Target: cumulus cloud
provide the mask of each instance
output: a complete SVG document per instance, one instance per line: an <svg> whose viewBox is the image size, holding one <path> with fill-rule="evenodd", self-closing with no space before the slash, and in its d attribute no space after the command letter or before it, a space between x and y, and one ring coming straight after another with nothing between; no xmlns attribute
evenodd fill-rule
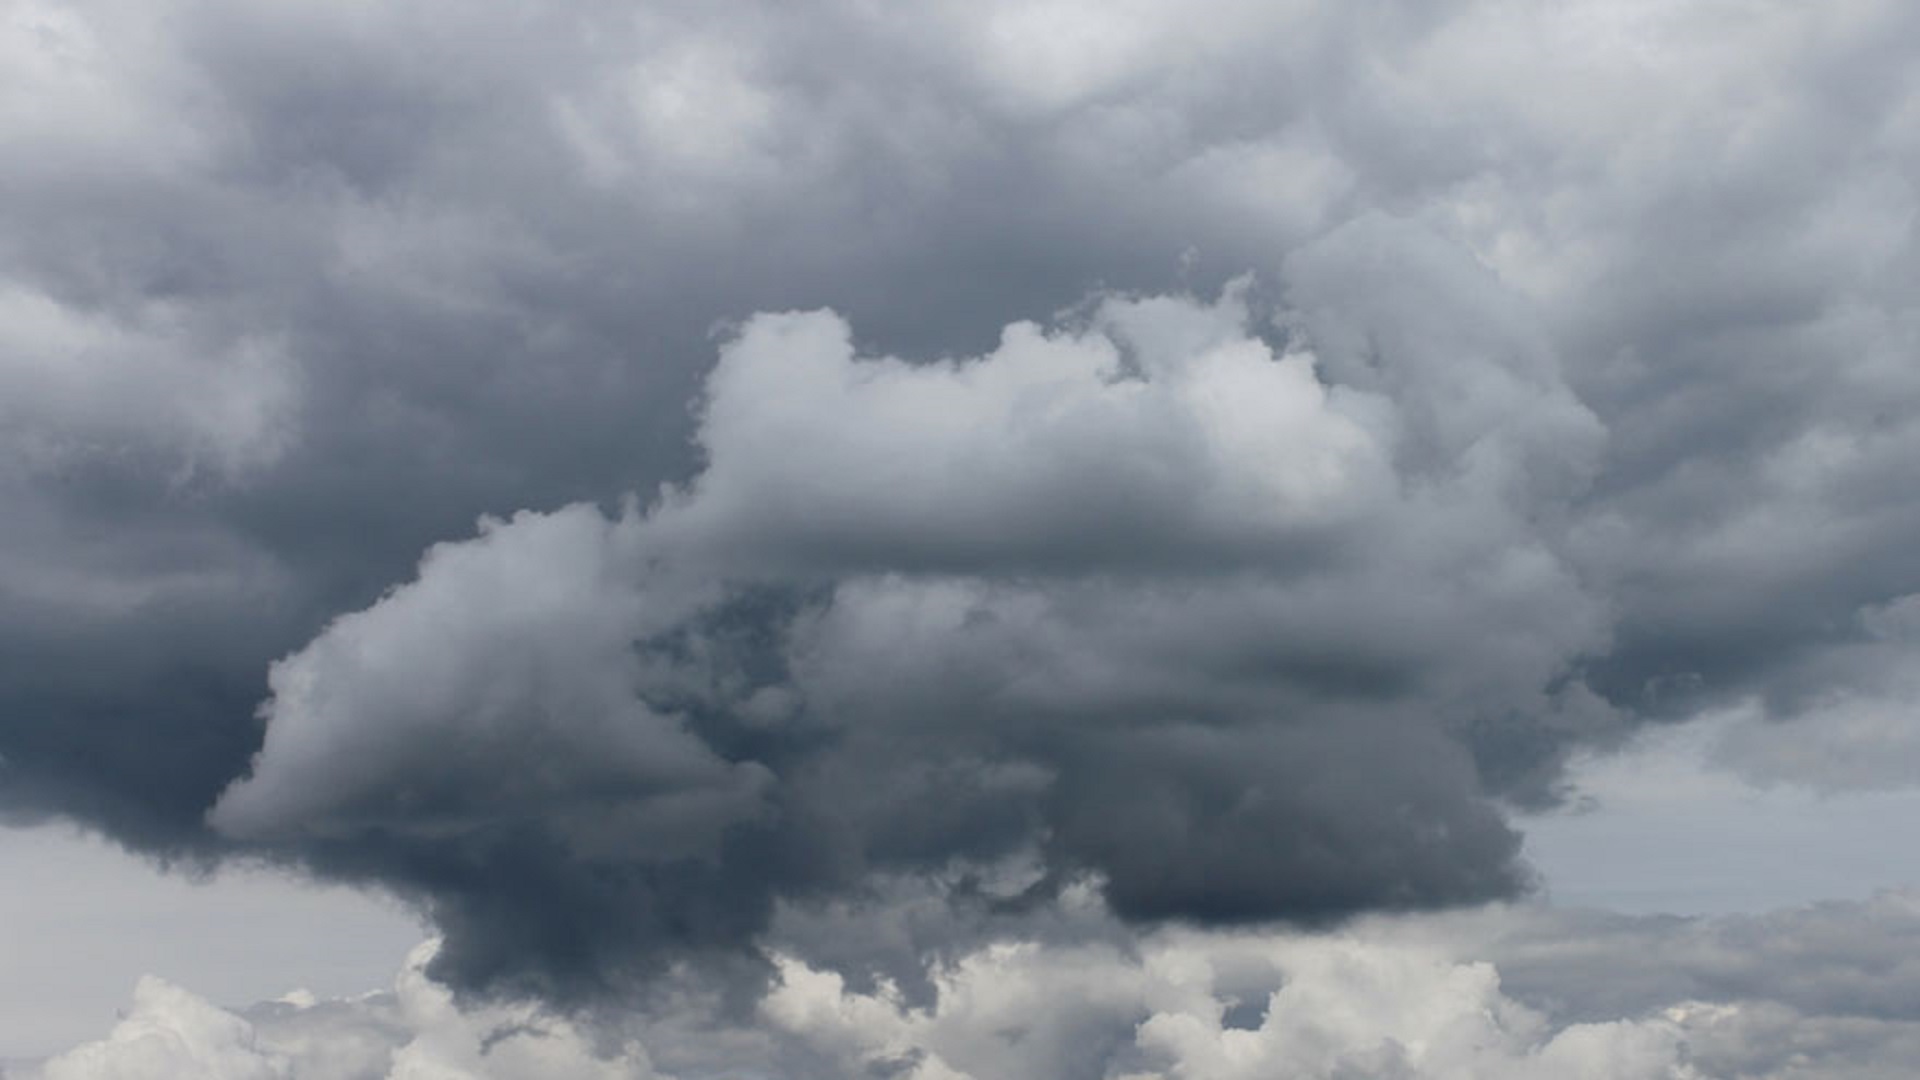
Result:
<svg viewBox="0 0 1920 1080"><path fill-rule="evenodd" d="M1136 960L1097 950L1080 953L1008 945L968 957L942 977L938 1012L907 1011L885 994L849 994L835 976L791 965L765 1007L771 1019L816 1043L838 1044L847 1071L881 1062L900 1062L905 1075L925 1079L975 1076L1185 1078L1396 1076L1410 1078L1555 1076L1664 1079L1697 1076L1686 1063L1682 1028L1664 1016L1553 1028L1544 1017L1500 993L1498 974L1489 963L1458 963L1437 952L1325 938L1313 940L1172 940L1150 944Z"/></svg>
<svg viewBox="0 0 1920 1080"><path fill-rule="evenodd" d="M436 971L464 985L592 987L708 953L747 955L786 908L855 903L898 875L941 881L955 900L1022 914L1088 881L1131 919L1312 919L1508 896L1526 881L1504 806L1552 803L1573 747L1614 745L1638 723L1749 708L1755 720L1722 756L1752 775L1835 788L1897 785L1910 750L1915 421L1916 14L1898 2L1497 4L945 3L889 12L858 4L484 10L458 4L30 3L0 16L0 187L13 214L0 246L0 501L0 815L72 815L144 850L199 859L245 852L396 890L433 911L448 937Z"/></svg>
<svg viewBox="0 0 1920 1080"><path fill-rule="evenodd" d="M196 1077L221 1080L521 1080L559 1076L612 1080L646 1080L656 1075L638 1044L600 1046L571 1022L528 1004L459 1009L446 989L426 978L421 969L435 947L430 942L414 952L390 991L324 1001L300 991L236 1014L152 976L140 980L130 1009L105 1039L68 1050L40 1066L36 1080L88 1080Z"/></svg>
<svg viewBox="0 0 1920 1080"><path fill-rule="evenodd" d="M498 821L557 816L581 854L614 853L661 860L710 854L724 825L753 817L765 770L724 761L670 718L652 713L636 693L628 647L646 626L645 617L619 552L631 521L608 522L586 507L545 516L522 515L513 522L484 521L481 540L436 548L423 561L419 583L395 591L373 609L338 620L319 643L273 668L269 736L253 774L233 787L212 812L213 826L240 838L304 832L322 837L376 830L402 836L454 835L473 828L477 813ZM471 785L480 777L495 778L482 793Z"/></svg>
<svg viewBox="0 0 1920 1080"><path fill-rule="evenodd" d="M1916 926L1913 895L1887 892L1863 903L1829 903L1750 916L1697 919L1497 906L1454 915L1371 919L1332 935L1168 932L1120 948L1111 943L997 944L960 957L940 973L939 1007L910 1007L891 986L851 990L838 975L789 960L763 1006L766 1021L835 1056L839 1076L877 1067L916 1077L1201 1077L1272 1076L1517 1077L1541 1075L1672 1080L1711 1077L1897 1076L1920 1029L1909 1003L1909 965L1862 962L1868 950L1898 957Z"/></svg>
<svg viewBox="0 0 1920 1080"><path fill-rule="evenodd" d="M1444 433L1392 391L1325 381L1306 345L1280 354L1261 336L1242 281L1215 300L1110 297L1053 330L1018 323L991 354L927 365L856 355L846 323L829 313L755 316L725 345L700 402L701 472L611 519L588 505L484 523L480 538L430 550L416 577L274 666L263 749L208 817L225 835L329 859L346 845L436 906L487 911L475 924L447 917L449 966L494 953L511 925L621 923L610 931L648 958L700 943L749 948L776 900L834 897L876 873L1039 855L1047 888L1091 872L1119 913L1137 918L1299 919L1486 899L1518 888L1517 839L1484 796L1538 764L1472 729L1480 716L1555 708L1548 683L1602 639L1598 608L1557 554L1558 534L1526 520L1546 487L1575 495L1598 428L1521 330L1499 351L1459 351L1454 385L1485 384ZM1377 222L1311 250L1327 274L1410 247L1405 274L1442 281L1473 269L1432 251L1420 232ZM1388 301L1357 319L1382 336L1379 377L1450 345ZM542 978L620 962L619 953L574 945L575 931L529 958ZM511 866L527 885L503 897L448 872L495 877ZM1535 468L1542 441L1561 459ZM769 862L767 846L806 854Z"/></svg>
<svg viewBox="0 0 1920 1080"><path fill-rule="evenodd" d="M289 1075L286 1059L260 1047L250 1026L242 1019L151 975L137 985L131 1009L105 1040L76 1048L48 1062L42 1073L46 1080L97 1080L102 1077L153 1078L199 1075L220 1080L273 1080Z"/></svg>
<svg viewBox="0 0 1920 1080"><path fill-rule="evenodd" d="M1554 1075L1602 1080L1873 1078L1894 1076L1920 1039L1912 965L1861 963L1863 954L1900 955L1920 924L1920 907L1909 893L1887 893L1863 903L1834 903L1729 919L1676 919L1499 905L1451 915L1374 917L1335 934L1170 930L1123 940L1005 940L963 949L937 971L935 997L917 1006L885 979L862 990L837 973L782 952L776 979L745 1017L718 1018L700 995L663 997L648 1008L569 1018L536 1004L461 1002L424 972L433 944L415 950L390 990L328 1001L300 991L232 1013L152 977L140 982L131 1010L105 1039L73 1049L26 1073L40 1080L188 1075L339 1080L564 1076L623 1078L765 1075L794 1080L862 1075L987 1080L1402 1077L1411 1080ZM1073 919L1101 922L1097 899L1082 890L1065 903Z"/></svg>
<svg viewBox="0 0 1920 1080"><path fill-rule="evenodd" d="M695 546L723 543L754 546L732 558L775 562L816 558L831 568L1053 566L1097 571L1105 561L1260 558L1288 539L1350 522L1389 494L1384 404L1323 386L1307 353L1279 356L1249 331L1244 281L1212 307L1170 298L1102 303L1089 330L1049 333L1030 322L1009 326L991 355L919 366L891 357L856 358L849 325L829 312L754 317L725 349L707 383L696 440L709 462L684 491L669 494L660 525Z"/></svg>

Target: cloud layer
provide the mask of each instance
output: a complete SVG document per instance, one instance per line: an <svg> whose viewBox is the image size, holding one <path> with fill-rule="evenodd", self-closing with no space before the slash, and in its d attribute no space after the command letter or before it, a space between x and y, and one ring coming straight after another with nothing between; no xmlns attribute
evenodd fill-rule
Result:
<svg viewBox="0 0 1920 1080"><path fill-rule="evenodd" d="M434 946L417 949L389 991L324 1001L302 992L231 1013L153 977L141 981L130 1009L109 1035L43 1063L32 1080L193 1076L282 1080L495 1080L562 1075L627 1080L763 1075L802 1080L876 1074L921 1080L1224 1080L1281 1075L1322 1080L1358 1076L1434 1080L1552 1075L1597 1080L1874 1078L1895 1077L1920 1046L1913 964L1862 962L1867 957L1903 956L1920 926L1920 905L1910 893L1886 893L1864 903L1830 904L1730 919L1638 918L1500 905L1452 916L1373 919L1333 935L1156 932L1129 944L1004 942L961 953L938 972L938 1005L912 1007L890 983L859 991L838 975L783 955L777 980L744 1023L718 1023L696 995L591 1026L533 1005L463 1005L422 971ZM1079 896L1076 917L1098 918Z"/></svg>

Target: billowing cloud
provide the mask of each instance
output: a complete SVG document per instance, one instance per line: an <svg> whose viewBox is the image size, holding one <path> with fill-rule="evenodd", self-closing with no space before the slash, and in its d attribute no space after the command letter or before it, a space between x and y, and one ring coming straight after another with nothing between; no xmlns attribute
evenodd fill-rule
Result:
<svg viewBox="0 0 1920 1080"><path fill-rule="evenodd" d="M1548 684L1603 638L1597 606L1558 557L1555 525L1526 520L1543 499L1576 495L1598 432L1528 337L1455 364L1455 385L1478 384L1466 416L1403 408L1398 393L1325 381L1306 342L1280 354L1260 334L1241 282L1217 300L1108 298L1056 330L1015 324L992 354L928 365L856 355L846 323L829 313L755 316L723 348L700 403L701 472L611 519L588 505L485 523L477 540L434 547L411 581L274 666L264 748L209 815L223 834L325 859L358 857L437 907L485 915L448 919L447 965L487 973L523 925L571 927L526 958L534 973L566 983L574 967L618 967L621 951L585 943L607 932L648 958L698 945L750 947L777 901L835 898L883 873L1039 855L1043 888L1092 872L1119 913L1138 918L1301 919L1486 899L1518 888L1517 839L1488 801L1476 755L1500 769L1510 748L1472 731L1478 717L1557 708ZM1370 222L1310 250L1326 273L1396 257L1439 290L1456 274L1500 302L1496 284L1407 230ZM1389 302L1358 317L1383 338L1379 378L1418 382L1437 342Z"/></svg>
<svg viewBox="0 0 1920 1080"><path fill-rule="evenodd" d="M275 1080L289 1075L286 1059L260 1047L250 1026L243 1020L151 975L143 979L135 990L132 1007L105 1040L74 1049L49 1062L42 1073L47 1080L93 1080L109 1076L137 1079L196 1075L223 1080Z"/></svg>
<svg viewBox="0 0 1920 1080"><path fill-rule="evenodd" d="M655 1075L643 1050L633 1043L603 1047L569 1021L526 1004L459 1009L446 989L427 979L420 970L434 948L428 943L411 956L392 989L352 999L320 1000L303 991L235 1014L155 977L141 979L129 1010L106 1038L65 1052L40 1066L37 1080L86 1080L197 1077L218 1080L519 1080L559 1076L598 1080L647 1080Z"/></svg>
<svg viewBox="0 0 1920 1080"><path fill-rule="evenodd" d="M998 944L968 953L941 970L938 1007L911 1007L891 986L853 990L838 975L789 960L761 1009L765 1021L834 1056L838 1076L889 1065L905 1076L1176 1078L1258 1076L1526 1077L1543 1075L1658 1080L1737 1076L1761 1078L1894 1076L1910 1059L1920 1027L1911 1005L1912 966L1896 961L1919 924L1913 895L1893 891L1864 902L1832 903L1732 918L1631 917L1526 906L1494 906L1454 915L1368 919L1334 935L1160 932L1122 948L1103 942Z"/></svg>
<svg viewBox="0 0 1920 1080"><path fill-rule="evenodd" d="M1637 918L1499 905L1455 915L1371 918L1336 934L1161 931L1125 942L1007 940L964 950L939 968L935 1000L915 1006L886 980L861 990L836 973L782 953L776 980L738 1020L719 1020L699 996L666 996L647 1009L573 1020L534 1004L460 1002L423 971L433 946L416 949L390 990L328 1001L300 991L232 1013L154 978L141 981L131 1009L105 1039L70 1050L25 1074L38 1080L181 1075L316 1080L501 1080L562 1075L625 1080L753 1075L802 1080L876 1074L928 1080L1230 1080L1237 1077L1395 1077L1417 1080L1559 1076L1604 1080L1875 1078L1895 1076L1920 1043L1912 964L1862 964L1863 955L1902 956L1920 921L1914 895L1890 892L1863 903L1837 903L1729 919ZM1100 919L1091 894L1068 898L1072 918Z"/></svg>
<svg viewBox="0 0 1920 1080"><path fill-rule="evenodd" d="M1746 710L1720 758L1755 777L1833 789L1908 783L1918 508L1909 474L1919 448L1916 13L1897 1L1502 4L1104 3L648 7L280 4L22 1L0 17L0 189L11 212L0 246L0 815L74 817L141 849L200 862L242 852L397 891L435 914L448 940L435 970L463 985L593 989L693 957L753 957L792 909L856 904L903 878L938 882L954 904L1022 918L1087 882L1132 920L1314 920L1512 895L1527 879L1505 807L1552 803L1573 748L1612 745L1639 723Z"/></svg>

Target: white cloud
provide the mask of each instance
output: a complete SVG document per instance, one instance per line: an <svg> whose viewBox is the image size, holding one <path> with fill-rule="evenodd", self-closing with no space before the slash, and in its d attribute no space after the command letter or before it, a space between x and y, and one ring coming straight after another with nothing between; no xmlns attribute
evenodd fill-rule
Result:
<svg viewBox="0 0 1920 1080"><path fill-rule="evenodd" d="M242 1019L156 977L147 976L136 987L131 1009L105 1040L78 1047L53 1059L44 1067L44 1080L170 1080L190 1076L216 1080L285 1080L292 1075L287 1059L259 1045L252 1027Z"/></svg>
<svg viewBox="0 0 1920 1080"><path fill-rule="evenodd" d="M242 1015L217 1007L187 991L150 976L139 981L130 1011L106 1038L63 1053L43 1064L36 1080L401 1080L547 1080L558 1076L583 1080L650 1080L655 1074L643 1050L633 1042L597 1040L567 1019L528 1004L458 1006L449 991L422 973L436 946L428 942L410 955L392 990L349 999L319 1000L304 992L259 1005Z"/></svg>
<svg viewBox="0 0 1920 1080"><path fill-rule="evenodd" d="M889 357L856 358L847 323L828 312L754 316L723 350L707 385L698 438L708 464L686 491L671 495L655 526L695 547L747 545L754 559L822 559L826 564L1068 559L1106 534L1146 559L1167 548L1247 548L1348 521L1390 495L1385 404L1320 382L1310 354L1277 355L1251 331L1238 285L1214 305L1176 297L1105 301L1086 330L1047 331L1027 322L1006 327L999 348L983 357L920 366Z"/></svg>
<svg viewBox="0 0 1920 1080"><path fill-rule="evenodd" d="M1690 1080L1682 1028L1663 1017L1554 1027L1543 1015L1504 996L1491 964L1457 961L1438 949L1336 936L1324 938L1244 934L1210 936L1174 934L1148 939L1135 959L1104 945L1075 948L1003 945L969 955L939 976L939 1008L913 1010L888 992L850 993L837 977L790 961L764 1008L771 1021L838 1055L848 1072L883 1061L911 1061L915 1080L1123 1075L1131 1080L1232 1080L1279 1076L1315 1078L1394 1076L1410 1080L1558 1076L1613 1080Z"/></svg>
<svg viewBox="0 0 1920 1080"><path fill-rule="evenodd" d="M176 1075L255 1080L529 1080L557 1076L617 1080L754 1076L822 1080L877 1073L921 1080L1234 1080L1284 1076L1312 1080L1529 1080L1542 1075L1580 1080L1889 1079L1920 1043L1913 964L1862 965L1860 957L1901 953L1920 928L1920 899L1909 892L1858 904L1832 904L1726 919L1631 918L1594 912L1497 906L1444 915L1369 918L1336 933L1162 931L1123 941L1097 932L1080 940L985 943L959 951L935 970L936 999L914 1004L887 980L859 990L840 975L785 953L754 1017L729 1019L710 996L678 994L671 978L643 1003L566 1018L531 1003L459 1001L423 973L434 946L416 948L389 991L331 1000L298 993L233 1014L152 977L141 982L132 1009L109 1036L49 1060L33 1080L125 1080ZM1084 894L1070 907L1099 920Z"/></svg>

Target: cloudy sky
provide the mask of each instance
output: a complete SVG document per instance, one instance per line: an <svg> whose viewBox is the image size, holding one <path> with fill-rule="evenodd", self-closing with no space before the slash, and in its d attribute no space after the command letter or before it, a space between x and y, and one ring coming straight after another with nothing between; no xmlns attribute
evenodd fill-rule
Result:
<svg viewBox="0 0 1920 1080"><path fill-rule="evenodd" d="M1627 1080L1910 1076L1920 1043L1920 613L1920 8L1895 0L1377 0L455 4L449 0L0 0L0 1071L10 1077L403 1080L557 1077L1191 1080L1570 1076Z"/></svg>

